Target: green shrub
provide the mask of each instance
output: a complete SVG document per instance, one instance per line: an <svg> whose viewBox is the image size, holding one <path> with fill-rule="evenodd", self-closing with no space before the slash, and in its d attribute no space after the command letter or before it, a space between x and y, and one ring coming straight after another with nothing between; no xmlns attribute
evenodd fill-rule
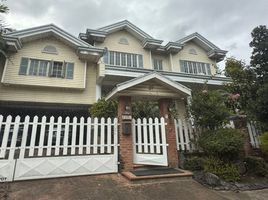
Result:
<svg viewBox="0 0 268 200"><path fill-rule="evenodd" d="M232 160L237 159L243 147L244 140L242 135L239 130L233 129L219 129L217 130L212 130L204 132L203 132L198 140L198 144L208 156L218 157L219 158L225 160Z"/></svg>
<svg viewBox="0 0 268 200"><path fill-rule="evenodd" d="M253 156L249 156L244 159L246 165L247 171L250 174L258 176L264 176L268 175L268 167L266 163L263 158Z"/></svg>
<svg viewBox="0 0 268 200"><path fill-rule="evenodd" d="M260 139L260 146L263 153L268 154L268 132L266 132L259 137Z"/></svg>
<svg viewBox="0 0 268 200"><path fill-rule="evenodd" d="M203 170L204 168L204 164L205 160L203 158L197 157L193 157L191 158L187 158L184 162L184 169L190 170L193 171Z"/></svg>
<svg viewBox="0 0 268 200"><path fill-rule="evenodd" d="M232 182L239 181L240 179L240 174L238 169L234 164L222 161L216 158L211 158L213 157L206 159L204 166L204 171L212 173L218 176L226 181Z"/></svg>
<svg viewBox="0 0 268 200"><path fill-rule="evenodd" d="M111 117L117 117L117 102L108 100L107 101L103 98L101 99L100 99L95 103L94 103L90 109L91 116L94 117L100 118L102 117L106 118Z"/></svg>

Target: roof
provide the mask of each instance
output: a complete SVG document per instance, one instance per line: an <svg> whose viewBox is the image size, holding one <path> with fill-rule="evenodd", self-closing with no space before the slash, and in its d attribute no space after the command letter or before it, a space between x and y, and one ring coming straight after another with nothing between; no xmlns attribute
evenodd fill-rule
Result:
<svg viewBox="0 0 268 200"><path fill-rule="evenodd" d="M48 24L46 25L40 26L21 30L8 33L3 35L3 37L7 42L8 45L14 45L15 50L22 48L22 43L52 35L58 38L64 42L77 49L81 49L91 51L95 51L100 53L104 50L100 48L97 48L78 38L72 35L64 30L53 24Z"/></svg>
<svg viewBox="0 0 268 200"><path fill-rule="evenodd" d="M107 100L114 97L121 91L126 90L129 88L134 86L145 82L150 80L155 79L160 82L172 89L179 92L185 94L183 95L190 96L191 94L191 89L187 88L187 87L168 78L159 73L154 71L155 72L148 73L144 75L119 84L106 96L106 100Z"/></svg>

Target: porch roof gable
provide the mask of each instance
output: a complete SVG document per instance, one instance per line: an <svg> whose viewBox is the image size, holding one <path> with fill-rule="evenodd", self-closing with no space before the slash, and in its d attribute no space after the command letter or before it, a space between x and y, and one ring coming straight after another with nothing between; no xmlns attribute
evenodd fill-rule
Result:
<svg viewBox="0 0 268 200"><path fill-rule="evenodd" d="M119 84L106 96L106 100L113 98L119 93L122 91L132 87L150 80L155 79L168 87L173 89L174 91L178 91L179 93L183 93L184 95L189 96L191 95L191 89L190 89L187 87L168 78L157 72L152 72L144 75L125 82Z"/></svg>

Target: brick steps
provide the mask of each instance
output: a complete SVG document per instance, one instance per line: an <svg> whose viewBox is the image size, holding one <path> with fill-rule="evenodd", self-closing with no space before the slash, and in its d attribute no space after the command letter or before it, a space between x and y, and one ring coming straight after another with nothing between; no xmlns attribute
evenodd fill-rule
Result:
<svg viewBox="0 0 268 200"><path fill-rule="evenodd" d="M192 172L180 169L179 169L182 173L169 174L153 175L141 176L137 176L131 172L123 172L121 173L125 178L134 183L141 182L146 182L161 181L166 180L164 181L179 180L191 179L193 174Z"/></svg>

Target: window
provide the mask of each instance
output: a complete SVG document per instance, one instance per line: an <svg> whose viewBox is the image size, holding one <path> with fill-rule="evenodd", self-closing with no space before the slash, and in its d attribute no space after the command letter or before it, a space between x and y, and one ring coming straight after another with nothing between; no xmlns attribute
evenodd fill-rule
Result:
<svg viewBox="0 0 268 200"><path fill-rule="evenodd" d="M44 76L60 78L73 79L74 67L74 63L55 61L42 60L26 58L22 58L19 71L19 75L23 75L40 76Z"/></svg>
<svg viewBox="0 0 268 200"><path fill-rule="evenodd" d="M181 72L193 74L198 74L211 75L211 71L210 67L211 67L209 63L205 63L189 61L181 60L180 61Z"/></svg>
<svg viewBox="0 0 268 200"><path fill-rule="evenodd" d="M52 66L51 74L50 75L51 77L64 78L63 67L64 63L63 65L63 62L51 62L53 63Z"/></svg>
<svg viewBox="0 0 268 200"><path fill-rule="evenodd" d="M139 54L124 53L122 52L109 51L104 55L103 60L105 64L119 66L130 67L139 68L143 68L143 56Z"/></svg>
<svg viewBox="0 0 268 200"><path fill-rule="evenodd" d="M153 65L155 70L163 70L162 60L154 59L153 60Z"/></svg>

